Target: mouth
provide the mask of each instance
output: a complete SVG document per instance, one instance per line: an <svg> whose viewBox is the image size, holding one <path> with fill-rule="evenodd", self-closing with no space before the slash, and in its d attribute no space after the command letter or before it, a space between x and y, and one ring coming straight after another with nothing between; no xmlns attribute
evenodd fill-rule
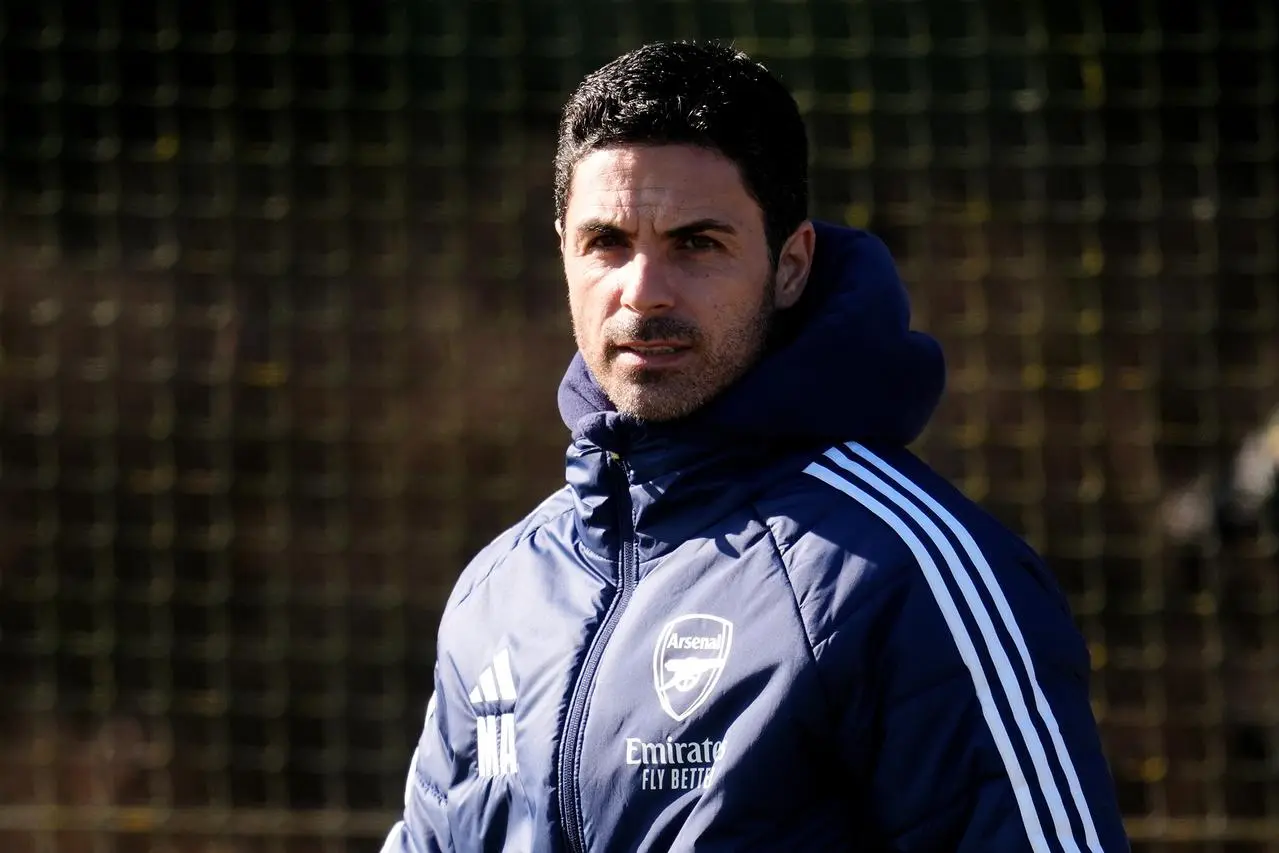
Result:
<svg viewBox="0 0 1279 853"><path fill-rule="evenodd" d="M691 352L691 345L682 342L672 341L629 341L617 345L618 360L624 364L636 367L649 369L674 366Z"/></svg>
<svg viewBox="0 0 1279 853"><path fill-rule="evenodd" d="M655 342L626 342L617 347L622 350L646 354L666 354L680 351L690 348L687 344L676 342L668 342L659 341Z"/></svg>

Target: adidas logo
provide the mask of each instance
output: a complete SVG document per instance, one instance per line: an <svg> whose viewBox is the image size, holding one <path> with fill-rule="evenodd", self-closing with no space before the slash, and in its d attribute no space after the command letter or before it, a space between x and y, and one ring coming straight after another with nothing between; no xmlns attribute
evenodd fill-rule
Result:
<svg viewBox="0 0 1279 853"><path fill-rule="evenodd" d="M476 712L477 759L479 776L487 778L512 775L518 772L515 739L515 716L513 710L517 695L508 650L504 649L496 655L491 665L480 674L477 685L468 696ZM501 709L493 708L500 703Z"/></svg>

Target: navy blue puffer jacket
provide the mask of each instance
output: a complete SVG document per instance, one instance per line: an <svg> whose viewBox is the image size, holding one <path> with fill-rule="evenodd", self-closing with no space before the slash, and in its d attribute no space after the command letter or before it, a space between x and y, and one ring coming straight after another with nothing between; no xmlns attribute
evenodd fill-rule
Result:
<svg viewBox="0 0 1279 853"><path fill-rule="evenodd" d="M676 424L640 425L615 413L577 357L561 385L560 408L572 433L565 486L475 557L456 585L439 627L435 691L408 775L404 815L385 842L387 853L649 851L897 851L1099 853L1129 849L1089 703L1087 651L1062 595L1037 554L904 449L926 425L942 393L945 366L936 341L910 330L907 298L886 247L868 233L819 224L814 268L803 300L788 312L780 340L748 375L696 415Z"/></svg>

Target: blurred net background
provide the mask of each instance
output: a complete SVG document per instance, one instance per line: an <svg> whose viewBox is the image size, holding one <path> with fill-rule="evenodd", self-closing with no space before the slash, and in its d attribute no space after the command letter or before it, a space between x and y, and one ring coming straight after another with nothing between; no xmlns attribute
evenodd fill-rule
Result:
<svg viewBox="0 0 1279 853"><path fill-rule="evenodd" d="M0 851L374 851L395 816L427 695L439 607L468 556L560 482L566 435L552 403L571 345L551 224L550 165L558 107L580 76L622 51L657 37L726 37L770 64L793 89L811 125L814 214L879 230L903 262L921 325L944 339L952 368L949 396L919 451L1049 555L1095 654L1095 705L1138 850L1279 851L1279 581L1274 490L1279 444L1279 280L1276 268L1276 16L1274 3L763 0L329 0L2 0L0 33Z"/></svg>

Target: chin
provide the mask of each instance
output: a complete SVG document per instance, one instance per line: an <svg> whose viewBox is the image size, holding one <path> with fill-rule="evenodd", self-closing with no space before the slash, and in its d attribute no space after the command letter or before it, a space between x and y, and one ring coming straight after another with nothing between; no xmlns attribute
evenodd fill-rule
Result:
<svg viewBox="0 0 1279 853"><path fill-rule="evenodd" d="M618 411L637 420L652 423L661 423L675 421L692 414L702 407L709 399L703 395L697 395L674 393L670 391L658 392L651 386L627 383L615 393L608 392L610 397Z"/></svg>

